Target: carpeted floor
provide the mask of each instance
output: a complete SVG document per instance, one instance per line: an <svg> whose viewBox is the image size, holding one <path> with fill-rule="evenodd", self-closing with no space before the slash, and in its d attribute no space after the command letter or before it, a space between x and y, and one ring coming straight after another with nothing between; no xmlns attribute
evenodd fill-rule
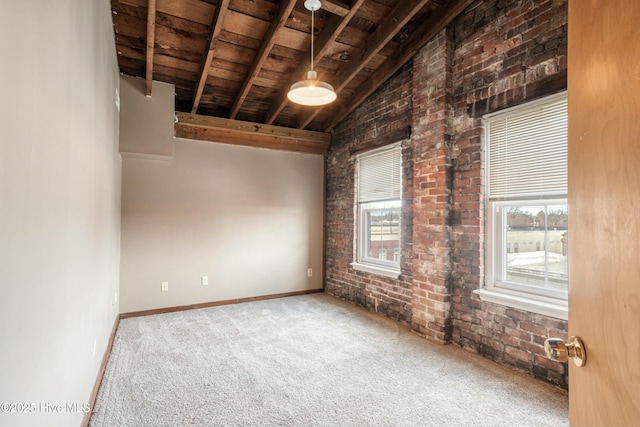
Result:
<svg viewBox="0 0 640 427"><path fill-rule="evenodd" d="M562 426L568 425L568 397L566 392L451 345L441 346L414 335L406 327L323 294L310 295L128 319L121 321L90 423L91 427L202 426Z"/></svg>

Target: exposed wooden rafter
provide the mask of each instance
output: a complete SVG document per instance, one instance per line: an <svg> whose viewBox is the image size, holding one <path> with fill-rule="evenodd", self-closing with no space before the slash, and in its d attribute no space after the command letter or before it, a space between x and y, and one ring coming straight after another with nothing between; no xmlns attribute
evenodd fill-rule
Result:
<svg viewBox="0 0 640 427"><path fill-rule="evenodd" d="M146 56L146 95L151 97L152 89L154 57L155 36L156 14L156 0L148 0L147 27Z"/></svg>
<svg viewBox="0 0 640 427"><path fill-rule="evenodd" d="M206 25L211 24L215 9L215 5L198 0L156 0L156 8L158 13L164 13L168 15L177 16L195 22ZM129 5L135 7L146 7L149 0L117 0L120 4Z"/></svg>
<svg viewBox="0 0 640 427"><path fill-rule="evenodd" d="M351 7L341 2L332 0L322 0L322 9L326 10L333 14L343 17L349 14L351 10L353 10L354 6L353 3Z"/></svg>
<svg viewBox="0 0 640 427"><path fill-rule="evenodd" d="M418 11L432 0L405 0L397 4L390 14L369 38L365 46L360 49L357 56L352 59L346 66L339 70L333 85L336 93L340 93L346 86L386 45ZM319 114L323 107L316 107L305 112L298 118L298 128L303 129Z"/></svg>
<svg viewBox="0 0 640 427"><path fill-rule="evenodd" d="M275 34L285 25L288 18L296 4L296 0L285 0L281 5L278 11L278 15L272 21L268 30L263 39L262 44L243 82L235 102L231 109L230 118L234 119L259 73L271 50L275 43Z"/></svg>
<svg viewBox="0 0 640 427"><path fill-rule="evenodd" d="M211 31L208 49L206 53L199 79L195 89L192 109L192 113L196 112L204 89L214 55L215 48L217 44L218 38L222 29L222 24L229 4L229 0L220 0L214 14L211 26Z"/></svg>
<svg viewBox="0 0 640 427"><path fill-rule="evenodd" d="M314 44L314 62L318 62L325 54L330 45L334 42L366 0L355 0L350 9L347 9L347 13L343 15L335 14L330 18ZM290 79L280 92L268 113L266 119L266 124L271 124L286 105L288 101L287 94L290 86L302 78L304 74L309 68L309 60L302 60L291 75ZM322 6L326 9L331 10L327 8L329 2L324 1ZM305 58L310 58L310 48L305 54ZM330 3L335 6L336 2Z"/></svg>
<svg viewBox="0 0 640 427"><path fill-rule="evenodd" d="M310 13L302 7L302 0L110 0L119 66L121 73L146 79L149 94L153 80L173 84L175 88L175 110L234 120L238 118L255 123L318 131L332 128L415 54L422 45L466 6L469 14L475 11L472 0L322 0L322 11L316 15L313 53L310 49ZM321 80L333 85L338 95L338 101L322 107L307 107L289 102L287 95L291 85L305 78L312 57Z"/></svg>
<svg viewBox="0 0 640 427"><path fill-rule="evenodd" d="M331 134L248 122L184 113L177 113L177 122L175 126L175 133L176 137L237 145L306 153L327 155L331 139Z"/></svg>
<svg viewBox="0 0 640 427"><path fill-rule="evenodd" d="M387 60L366 83L361 86L351 99L336 110L324 125L323 129L327 132L331 130L350 113L354 110L419 51L432 38L443 29L474 0L453 0L447 8L438 10L426 20L403 45L401 49L398 53Z"/></svg>

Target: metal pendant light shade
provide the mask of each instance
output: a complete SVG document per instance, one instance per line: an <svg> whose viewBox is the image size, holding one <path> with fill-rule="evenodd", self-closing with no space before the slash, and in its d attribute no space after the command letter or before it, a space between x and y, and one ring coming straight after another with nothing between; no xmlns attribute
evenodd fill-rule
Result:
<svg viewBox="0 0 640 427"><path fill-rule="evenodd" d="M306 9L312 11L312 12L320 9L321 7L321 1L319 0L305 0L304 5Z"/></svg>
<svg viewBox="0 0 640 427"><path fill-rule="evenodd" d="M320 8L321 4L320 0L305 0L304 7L311 11L312 15L311 42L311 52L310 71L307 72L306 80L298 81L292 85L287 95L288 99L295 103L308 106L319 106L328 104L334 101L337 97L333 87L328 83L318 80L317 75L313 68L314 42L314 12Z"/></svg>
<svg viewBox="0 0 640 427"><path fill-rule="evenodd" d="M306 80L300 81L292 85L288 94L288 99L296 103L309 106L316 106L325 105L334 101L337 97L333 88L330 84L318 80L316 71L308 71Z"/></svg>

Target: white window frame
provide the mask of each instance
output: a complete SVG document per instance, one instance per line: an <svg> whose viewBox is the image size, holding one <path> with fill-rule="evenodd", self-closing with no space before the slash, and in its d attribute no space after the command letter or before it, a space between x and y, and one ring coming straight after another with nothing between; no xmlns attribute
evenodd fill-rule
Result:
<svg viewBox="0 0 640 427"><path fill-rule="evenodd" d="M367 214L381 209L397 209L402 213L402 168L401 143L396 143L358 155L356 159L356 172L357 170L355 207L356 213L356 229L354 245L355 249L354 253L355 257L351 265L354 270L361 271L386 277L393 278L397 278L401 275L400 266L400 262L390 261L368 256L367 249L369 246L369 237L365 225L367 221ZM372 200L368 202L360 200L358 190L360 187L360 168L361 160L366 157L378 155L384 152L387 152L395 150L400 157L400 172L398 178L398 198L388 199ZM378 208L371 206L366 206L376 203L385 203L390 204L398 203L399 207L384 207ZM401 243L401 225L399 222L398 227L398 238Z"/></svg>
<svg viewBox="0 0 640 427"><path fill-rule="evenodd" d="M486 238L486 267L485 284L483 288L475 291L482 300L553 317L568 320L567 291L549 289L503 280L501 272L505 272L506 233L505 218L502 214L504 207L513 206L567 205L566 188L563 193L557 191L539 195L520 195L491 198L488 190L485 197L487 217ZM487 121L507 115L523 114L540 108L551 103L567 98L567 91L485 116L485 153L487 180L489 186L489 139Z"/></svg>

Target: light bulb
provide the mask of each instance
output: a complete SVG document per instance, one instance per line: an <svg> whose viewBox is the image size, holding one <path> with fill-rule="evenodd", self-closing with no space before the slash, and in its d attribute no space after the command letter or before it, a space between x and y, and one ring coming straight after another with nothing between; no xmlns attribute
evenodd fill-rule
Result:
<svg viewBox="0 0 640 427"><path fill-rule="evenodd" d="M317 75L315 71L309 71L307 74L307 79L296 83L292 85L287 96L290 101L298 104L310 106L318 106L327 104L333 102L337 97L332 86L327 83L318 80Z"/></svg>

